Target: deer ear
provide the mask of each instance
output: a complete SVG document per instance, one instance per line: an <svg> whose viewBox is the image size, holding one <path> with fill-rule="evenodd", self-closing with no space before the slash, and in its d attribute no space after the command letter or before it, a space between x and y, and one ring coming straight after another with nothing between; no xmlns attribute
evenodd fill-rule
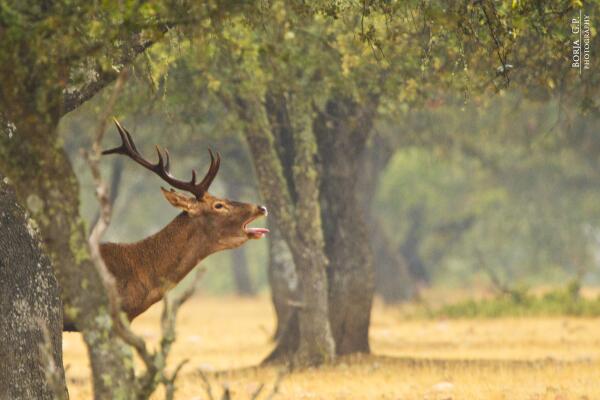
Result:
<svg viewBox="0 0 600 400"><path fill-rule="evenodd" d="M169 203L174 206L188 212L193 212L193 204L195 203L195 199L182 194L172 189L171 190L167 190L161 187L161 191Z"/></svg>

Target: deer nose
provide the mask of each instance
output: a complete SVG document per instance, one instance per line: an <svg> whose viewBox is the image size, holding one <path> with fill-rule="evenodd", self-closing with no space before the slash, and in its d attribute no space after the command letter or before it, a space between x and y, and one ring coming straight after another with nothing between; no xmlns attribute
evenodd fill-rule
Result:
<svg viewBox="0 0 600 400"><path fill-rule="evenodd" d="M264 215L266 216L268 215L268 211L266 207L267 206L260 205L262 206L258 206L258 210Z"/></svg>

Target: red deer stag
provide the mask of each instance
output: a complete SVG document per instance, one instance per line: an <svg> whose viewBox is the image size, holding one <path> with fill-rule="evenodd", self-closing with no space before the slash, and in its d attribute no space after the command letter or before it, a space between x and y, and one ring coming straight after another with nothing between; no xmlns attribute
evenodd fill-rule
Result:
<svg viewBox="0 0 600 400"><path fill-rule="evenodd" d="M183 279L202 259L215 252L238 247L250 239L261 239L269 230L265 228L249 228L249 224L258 217L267 215L267 207L217 198L206 192L219 170L220 158L218 152L216 158L210 150L211 163L207 173L201 182L196 183L196 173L193 169L191 181L181 181L172 176L169 171L170 160L168 150L162 151L157 145L158 162L154 164L145 159L137 149L130 133L115 120L116 126L122 141L120 146L103 152L104 155L117 154L125 155L156 174L174 188L186 191L195 196L191 197L172 190L161 189L168 202L173 206L182 210L178 216L160 231L138 242L129 244L119 243L103 243L100 247L101 255L111 273L114 275L123 310L131 321L162 298L167 291ZM65 320L64 330L75 330L74 325Z"/></svg>

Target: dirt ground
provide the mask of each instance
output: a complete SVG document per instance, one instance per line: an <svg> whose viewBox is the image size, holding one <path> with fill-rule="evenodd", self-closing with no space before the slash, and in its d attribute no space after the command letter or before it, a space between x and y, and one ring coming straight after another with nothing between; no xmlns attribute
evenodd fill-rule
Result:
<svg viewBox="0 0 600 400"><path fill-rule="evenodd" d="M375 304L371 334L373 355L342 358L335 365L286 374L279 379L279 369L256 367L272 347L270 336L275 324L268 296L253 299L200 297L192 299L181 308L178 324L178 339L170 356L170 365L175 365L184 359L189 359L178 380L177 399L208 399L202 375L210 380L214 398L219 400L224 386L231 390L233 400L250 399L260 386L264 385L258 399L269 399L275 382L279 382L275 399L421 399L430 400L453 399L524 399L533 400L600 399L600 319L556 318L472 320L446 320L406 319L398 309ZM86 350L79 334L64 333L64 359L71 399L91 399L91 388ZM132 326L152 344L159 339L160 303L137 319ZM158 391L153 398L162 399L163 393Z"/></svg>

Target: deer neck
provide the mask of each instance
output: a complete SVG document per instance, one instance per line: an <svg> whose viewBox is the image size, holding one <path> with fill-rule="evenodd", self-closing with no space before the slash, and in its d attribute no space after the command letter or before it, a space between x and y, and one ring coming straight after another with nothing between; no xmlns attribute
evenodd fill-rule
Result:
<svg viewBox="0 0 600 400"><path fill-rule="evenodd" d="M125 244L111 243L103 243L100 250L103 258L108 268L116 279L119 293L121 297L123 310L127 313L131 320L163 297L167 291L183 279L202 259L219 250L218 246L212 242L209 227L200 225L185 213L182 213L160 231L136 243Z"/></svg>
<svg viewBox="0 0 600 400"><path fill-rule="evenodd" d="M131 301L137 304L132 307L138 308L138 301L142 301L145 308L154 302L160 300L168 290L179 282L204 258L218 250L211 241L209 232L196 222L187 213L181 213L172 221L160 231L138 242L129 244L121 244L107 243L102 246L102 255L108 267L116 278L122 296L129 296L133 290L137 295L127 297L124 303Z"/></svg>
<svg viewBox="0 0 600 400"><path fill-rule="evenodd" d="M201 226L194 222L190 216L184 212L179 215L160 231L137 244L140 252L154 255L153 259L147 259L147 266L140 266L147 270L150 280L159 286L171 287L178 283L203 259L214 252L213 246L210 242L208 232L204 232Z"/></svg>

